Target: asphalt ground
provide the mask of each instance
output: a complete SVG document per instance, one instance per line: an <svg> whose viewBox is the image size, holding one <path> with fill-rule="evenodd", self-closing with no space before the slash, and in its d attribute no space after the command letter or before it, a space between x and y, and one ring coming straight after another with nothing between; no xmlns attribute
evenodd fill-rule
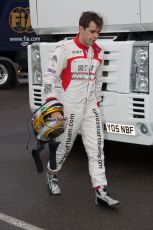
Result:
<svg viewBox="0 0 153 230"><path fill-rule="evenodd" d="M59 180L62 193L60 196L51 196L48 192L46 186L46 166L48 159L48 151L47 146L41 154L44 167L43 173L37 173L35 165L31 155L32 148L35 147L35 142L30 125L31 112L29 107L28 94L28 87L27 83L23 83L14 88L0 91L0 182L0 230L31 229L35 230L39 229L52 230L113 230L153 230L153 152L152 147L149 147L119 143L105 141L105 158L106 172L109 186L108 189L112 196L120 200L120 205L113 208L103 207L99 207L94 204L94 193L92 188L88 171L88 163L84 147L82 143L81 137L77 137L72 150L59 175ZM26 154L25 149L29 139L29 135L31 135L28 151Z"/></svg>

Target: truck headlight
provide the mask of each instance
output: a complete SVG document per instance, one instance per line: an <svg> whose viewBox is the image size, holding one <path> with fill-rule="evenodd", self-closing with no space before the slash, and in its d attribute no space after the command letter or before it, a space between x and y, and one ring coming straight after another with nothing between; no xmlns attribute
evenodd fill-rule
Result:
<svg viewBox="0 0 153 230"><path fill-rule="evenodd" d="M133 49L133 59L132 63L131 80L131 92L144 93L149 93L149 75L148 68L149 70L148 52L148 46L139 46L135 45Z"/></svg>
<svg viewBox="0 0 153 230"><path fill-rule="evenodd" d="M33 49L32 56L32 61L35 63L39 62L40 57L40 53L38 49Z"/></svg>
<svg viewBox="0 0 153 230"><path fill-rule="evenodd" d="M43 81L42 83L42 78L41 63L40 52L39 45L32 45L32 50L31 48L32 52L31 50L32 54L31 53L32 57L32 79L33 85L42 85Z"/></svg>
<svg viewBox="0 0 153 230"><path fill-rule="evenodd" d="M146 47L144 48L135 48L135 61L137 65L137 66L141 68L142 66L142 69L145 65L146 63L147 65L148 56L148 52Z"/></svg>
<svg viewBox="0 0 153 230"><path fill-rule="evenodd" d="M136 90L140 92L141 91L142 92L146 92L147 94L148 90L148 80L147 76L143 74L142 76L139 72L136 76Z"/></svg>
<svg viewBox="0 0 153 230"><path fill-rule="evenodd" d="M41 85L42 83L42 77L41 72L40 72L37 70L35 70L33 74L33 81L34 83L33 84L37 85Z"/></svg>

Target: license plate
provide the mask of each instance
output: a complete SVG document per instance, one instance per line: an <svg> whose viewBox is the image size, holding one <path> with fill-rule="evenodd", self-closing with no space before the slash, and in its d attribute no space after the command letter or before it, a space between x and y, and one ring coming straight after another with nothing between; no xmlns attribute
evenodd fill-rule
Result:
<svg viewBox="0 0 153 230"><path fill-rule="evenodd" d="M135 132L135 127L131 125L118 124L110 123L105 123L105 128L106 132L113 133L121 134L126 135L130 135L134 136L136 135Z"/></svg>

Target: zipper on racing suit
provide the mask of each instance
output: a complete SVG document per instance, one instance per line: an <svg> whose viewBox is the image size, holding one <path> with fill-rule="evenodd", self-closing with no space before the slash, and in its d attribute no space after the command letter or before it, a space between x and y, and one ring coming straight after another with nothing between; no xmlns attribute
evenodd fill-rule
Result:
<svg viewBox="0 0 153 230"><path fill-rule="evenodd" d="M93 56L93 51L90 47L87 52L87 50L86 49L86 53L88 65L89 70L88 68L88 78L87 91L86 98L86 102L87 104L87 99L88 95L89 91L88 93L90 78L91 70L92 70ZM91 55L87 53L90 51L91 53Z"/></svg>

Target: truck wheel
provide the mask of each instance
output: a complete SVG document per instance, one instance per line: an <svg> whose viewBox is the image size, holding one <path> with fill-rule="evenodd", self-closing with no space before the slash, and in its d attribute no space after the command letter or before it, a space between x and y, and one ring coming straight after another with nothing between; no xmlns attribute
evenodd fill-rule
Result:
<svg viewBox="0 0 153 230"><path fill-rule="evenodd" d="M4 89L11 85L15 81L16 77L15 72L13 69L13 68L9 62L5 61L0 61L0 89Z"/></svg>

